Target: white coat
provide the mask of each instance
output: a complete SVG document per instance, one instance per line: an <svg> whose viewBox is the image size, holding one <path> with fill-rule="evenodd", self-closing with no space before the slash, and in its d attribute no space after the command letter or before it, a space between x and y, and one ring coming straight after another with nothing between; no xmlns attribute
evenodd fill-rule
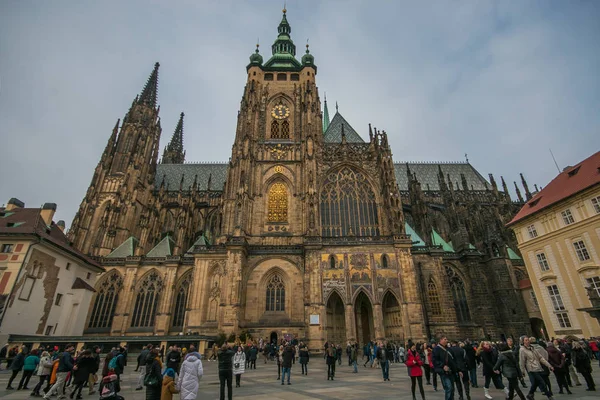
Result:
<svg viewBox="0 0 600 400"><path fill-rule="evenodd" d="M245 367L246 357L244 352L240 352L236 352L233 357L232 364L233 362L233 375L237 375L242 374L245 372ZM238 366L236 369L236 364L238 364Z"/></svg>
<svg viewBox="0 0 600 400"><path fill-rule="evenodd" d="M180 400L195 400L197 397L199 386L199 381L203 375L203 367L198 353L190 353L183 362L180 369L177 385L180 391Z"/></svg>

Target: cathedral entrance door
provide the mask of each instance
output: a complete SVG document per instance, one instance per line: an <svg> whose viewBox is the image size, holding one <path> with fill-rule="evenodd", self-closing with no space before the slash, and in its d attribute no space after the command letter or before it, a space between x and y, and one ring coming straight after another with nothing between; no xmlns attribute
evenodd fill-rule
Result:
<svg viewBox="0 0 600 400"><path fill-rule="evenodd" d="M345 311L343 301L335 290L330 296L327 303L325 327L326 331L326 341L330 343L340 344L344 345L346 338Z"/></svg>
<svg viewBox="0 0 600 400"><path fill-rule="evenodd" d="M374 331L373 312L372 305L367 295L361 291L355 301L355 316L357 337L358 343L362 346L367 342L375 339Z"/></svg>
<svg viewBox="0 0 600 400"><path fill-rule="evenodd" d="M271 344L275 343L278 347L278 337L277 333L273 331L270 336L270 342Z"/></svg>
<svg viewBox="0 0 600 400"><path fill-rule="evenodd" d="M402 317L401 308L396 297L392 292L388 291L383 298L382 306L384 330L384 336L387 340L397 342L404 342L402 327Z"/></svg>

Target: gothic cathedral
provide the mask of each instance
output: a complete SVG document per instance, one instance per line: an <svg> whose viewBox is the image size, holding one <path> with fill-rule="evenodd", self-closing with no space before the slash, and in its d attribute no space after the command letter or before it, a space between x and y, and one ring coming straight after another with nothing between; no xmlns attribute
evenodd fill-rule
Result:
<svg viewBox="0 0 600 400"><path fill-rule="evenodd" d="M248 331L255 337L297 337L316 350L327 341L344 344L348 340L422 340L441 332L455 338L501 337L531 332L530 322L518 281L528 278L511 233L504 226L523 203L510 200L505 183L500 191L491 175L489 184L468 162L403 163L394 161L385 131L368 127L368 140L357 133L338 110L330 121L326 100L322 103L316 83L317 67L308 49L298 61L285 9L270 58L265 63L257 48L246 68L247 82L241 102L231 157L228 163L186 163L183 142L183 114L159 161L159 142L162 131L157 103L158 63L121 123L117 121L69 233L70 240L83 252L99 258L107 271L98 281L86 323L85 335L120 337L147 335L166 337L183 334L210 336Z"/></svg>

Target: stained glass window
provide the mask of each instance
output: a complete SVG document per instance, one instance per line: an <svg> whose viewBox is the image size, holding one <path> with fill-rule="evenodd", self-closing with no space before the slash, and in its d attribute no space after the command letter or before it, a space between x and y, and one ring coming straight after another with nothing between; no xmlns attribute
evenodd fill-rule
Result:
<svg viewBox="0 0 600 400"><path fill-rule="evenodd" d="M288 198L287 189L284 183L275 183L269 188L268 201L268 222L287 222L288 204Z"/></svg>
<svg viewBox="0 0 600 400"><path fill-rule="evenodd" d="M191 280L191 273L188 273L183 279L178 286L176 292L176 297L173 315L172 320L172 327L183 327L184 323L185 314Z"/></svg>
<svg viewBox="0 0 600 400"><path fill-rule="evenodd" d="M431 279L430 279L427 286L427 290L428 298L431 310L431 314L434 316L438 316L441 315L441 307L439 295L435 282Z"/></svg>
<svg viewBox="0 0 600 400"><path fill-rule="evenodd" d="M133 327L153 327L159 302L160 294L162 287L162 280L157 272L154 271L147 275L138 287L138 291L132 316L131 325Z"/></svg>
<svg viewBox="0 0 600 400"><path fill-rule="evenodd" d="M119 294L123 284L123 280L120 274L113 270L103 277L100 282L96 287L96 291L95 298L93 302L93 306L88 324L88 328L111 328L112 322L118 301Z"/></svg>
<svg viewBox="0 0 600 400"><path fill-rule="evenodd" d="M274 275L269 281L266 291L266 311L285 311L285 287L283 281L279 275Z"/></svg>
<svg viewBox="0 0 600 400"><path fill-rule="evenodd" d="M357 236L380 236L378 217L378 212L375 194L371 186L363 174L348 167L344 168L327 176L320 194L322 235L326 237Z"/></svg>
<svg viewBox="0 0 600 400"><path fill-rule="evenodd" d="M461 278L453 268L449 266L445 266L446 274L449 280L449 283L453 299L458 321L461 322L465 322L470 321L470 316L468 304L466 296L465 288L463 280Z"/></svg>

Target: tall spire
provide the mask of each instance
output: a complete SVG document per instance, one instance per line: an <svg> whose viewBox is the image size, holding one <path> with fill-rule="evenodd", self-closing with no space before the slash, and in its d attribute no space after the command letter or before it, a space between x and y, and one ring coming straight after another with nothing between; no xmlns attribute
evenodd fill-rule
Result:
<svg viewBox="0 0 600 400"><path fill-rule="evenodd" d="M522 173L520 173L520 177L525 191L527 201L528 199L529 201L532 197L532 195L528 187L528 185Z"/></svg>
<svg viewBox="0 0 600 400"><path fill-rule="evenodd" d="M296 47L290 36L291 28L286 15L287 11L284 7L282 19L278 27L278 36L272 46L272 57L264 64L263 69L266 70L291 70L298 71L302 69L303 65L295 58L296 52ZM314 60L305 59L307 60L307 64L313 65ZM310 58L313 56L309 54Z"/></svg>
<svg viewBox="0 0 600 400"><path fill-rule="evenodd" d="M183 146L183 123L184 113L182 112L179 120L170 142L168 144L165 149L163 153L162 162L164 164L180 164L184 163L185 159L185 152Z"/></svg>
<svg viewBox="0 0 600 400"><path fill-rule="evenodd" d="M521 194L519 187L517 185L516 181L514 181L515 190L518 198L519 202L523 203L524 201L524 200Z"/></svg>
<svg viewBox="0 0 600 400"><path fill-rule="evenodd" d="M326 94L325 93L324 100L324 107L323 126L323 133L325 133L329 127L330 121L327 103L326 96Z"/></svg>
<svg viewBox="0 0 600 400"><path fill-rule="evenodd" d="M144 104L148 105L152 107L156 107L158 86L158 69L160 65L158 62L156 62L153 71L150 76L138 100L138 104Z"/></svg>

